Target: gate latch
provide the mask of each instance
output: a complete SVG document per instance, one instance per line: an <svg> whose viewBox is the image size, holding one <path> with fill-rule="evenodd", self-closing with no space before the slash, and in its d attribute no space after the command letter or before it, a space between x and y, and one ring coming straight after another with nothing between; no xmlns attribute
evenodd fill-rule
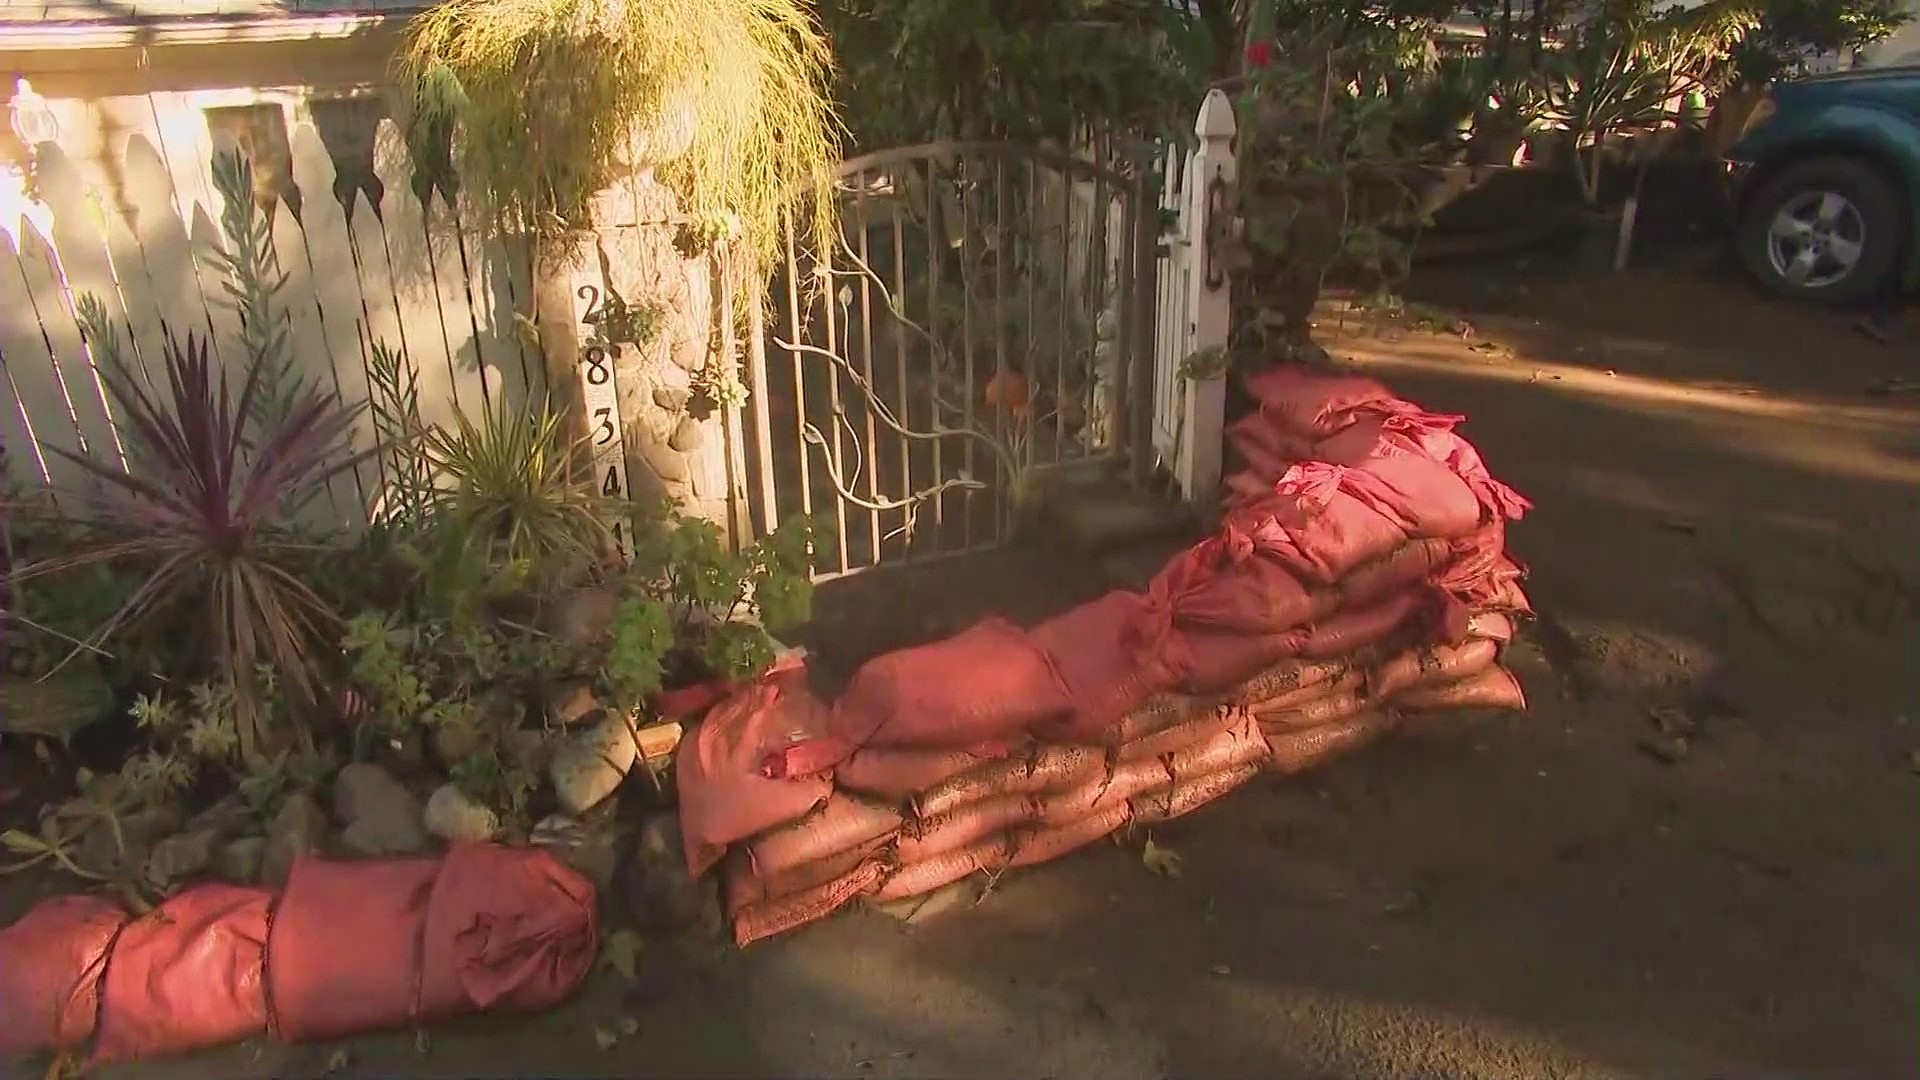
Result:
<svg viewBox="0 0 1920 1080"><path fill-rule="evenodd" d="M1218 173L1208 182L1205 217L1203 225L1207 254L1204 278L1208 290L1217 290L1225 284L1227 274L1245 269L1253 260L1245 242L1245 219L1234 211L1235 186Z"/></svg>

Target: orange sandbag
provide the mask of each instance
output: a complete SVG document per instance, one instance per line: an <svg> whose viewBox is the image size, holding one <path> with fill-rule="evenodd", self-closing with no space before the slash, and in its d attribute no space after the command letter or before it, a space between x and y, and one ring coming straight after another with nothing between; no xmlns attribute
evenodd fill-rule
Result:
<svg viewBox="0 0 1920 1080"><path fill-rule="evenodd" d="M872 901L886 902L914 897L942 888L976 872L995 872L1006 867L1010 858L1008 837L1002 833L968 847L919 862L899 866L871 896Z"/></svg>
<svg viewBox="0 0 1920 1080"><path fill-rule="evenodd" d="M989 618L947 640L890 653L869 661L858 670L833 709L831 723L835 735L855 747L874 745L967 749L1017 736L1036 724L1066 715L1072 703L1048 659L1022 630L1001 618Z"/></svg>
<svg viewBox="0 0 1920 1080"><path fill-rule="evenodd" d="M1228 704L1250 705L1323 686L1346 672L1351 664L1348 658L1318 660L1292 659L1282 661L1250 677L1226 696Z"/></svg>
<svg viewBox="0 0 1920 1080"><path fill-rule="evenodd" d="M887 871L878 862L868 861L844 876L802 893L751 905L732 914L732 923L736 944L742 947L825 917L875 886Z"/></svg>
<svg viewBox="0 0 1920 1080"><path fill-rule="evenodd" d="M992 797L910 824L898 841L895 849L897 860L903 864L919 863L956 850L974 845L983 839L1034 819L1038 811L1034 797L1022 794L1010 794Z"/></svg>
<svg viewBox="0 0 1920 1080"><path fill-rule="evenodd" d="M1482 611L1471 614L1468 619L1467 630L1469 637L1503 643L1511 642L1516 632L1514 616L1507 611Z"/></svg>
<svg viewBox="0 0 1920 1080"><path fill-rule="evenodd" d="M1393 729L1396 717L1390 712L1377 709L1308 729L1262 728L1273 751L1266 768L1283 775L1291 775L1313 768L1372 743Z"/></svg>
<svg viewBox="0 0 1920 1080"><path fill-rule="evenodd" d="M1340 695L1354 695L1365 691L1367 686L1365 670L1349 669L1330 681L1304 687L1247 705L1245 709L1257 715L1284 712L1304 706L1311 702Z"/></svg>
<svg viewBox="0 0 1920 1080"><path fill-rule="evenodd" d="M1179 817L1194 810L1242 785L1260 772L1263 764L1255 762L1222 770L1138 797L1132 803L1132 820L1137 823L1152 824Z"/></svg>
<svg viewBox="0 0 1920 1080"><path fill-rule="evenodd" d="M1253 634L1269 634L1284 631L1309 621L1320 611L1320 604L1289 566L1259 549L1257 534L1228 529L1193 546L1170 560L1148 586L1154 602L1171 610L1174 622L1183 628Z"/></svg>
<svg viewBox="0 0 1920 1080"><path fill-rule="evenodd" d="M699 877L723 856L727 845L806 815L832 794L831 780L822 775L767 776L769 757L822 738L826 729L826 709L808 691L804 663L790 658L727 698L696 725L676 756L675 769L684 852L690 872Z"/></svg>
<svg viewBox="0 0 1920 1080"><path fill-rule="evenodd" d="M947 750L914 748L864 747L835 768L834 781L839 788L892 804L903 804L915 794L992 759L1006 756L1004 747L990 757L980 747L969 750Z"/></svg>
<svg viewBox="0 0 1920 1080"><path fill-rule="evenodd" d="M1124 717L1113 733L1115 737L1110 746L1123 746L1175 726L1213 709L1212 700L1169 693L1155 696Z"/></svg>
<svg viewBox="0 0 1920 1080"><path fill-rule="evenodd" d="M1358 567L1339 582L1337 588L1341 597L1341 609L1353 609L1367 606L1414 586L1431 581L1455 558L1455 541L1445 538L1424 538L1410 541L1389 554Z"/></svg>
<svg viewBox="0 0 1920 1080"><path fill-rule="evenodd" d="M1360 712L1369 704L1369 699L1360 692L1352 690L1338 690L1286 708L1261 711L1254 713L1264 730L1282 729L1293 730L1314 727L1344 719Z"/></svg>
<svg viewBox="0 0 1920 1080"><path fill-rule="evenodd" d="M1012 856L1008 866L1029 866L1057 859L1110 834L1127 823L1132 813L1128 802L1121 801L1081 819L1063 825L1017 830L1011 837Z"/></svg>
<svg viewBox="0 0 1920 1080"><path fill-rule="evenodd" d="M1271 752L1252 713L1235 710L1232 724L1216 735L1187 747L1169 756L1166 763L1176 788L1198 778L1247 764L1263 761Z"/></svg>
<svg viewBox="0 0 1920 1080"><path fill-rule="evenodd" d="M1428 590L1406 590L1361 609L1346 611L1314 626L1302 642L1301 655L1309 659L1326 659L1350 655L1367 646L1380 642L1423 615L1433 593Z"/></svg>
<svg viewBox="0 0 1920 1080"><path fill-rule="evenodd" d="M1167 783L1171 777L1166 765L1156 757L1146 756L1116 764L1108 775L1067 790L1037 797L1038 811L1031 820L1042 827L1064 825L1104 811L1117 804L1124 804L1135 795Z"/></svg>
<svg viewBox="0 0 1920 1080"><path fill-rule="evenodd" d="M1165 608L1139 593L1116 591L1040 624L1030 632L1030 640L1048 657L1072 705L1068 716L1036 726L1035 734L1052 741L1078 742L1097 737L1150 695L1171 688L1182 676L1166 644L1170 615Z"/></svg>
<svg viewBox="0 0 1920 1080"><path fill-rule="evenodd" d="M1392 701L1395 708L1408 712L1427 712L1457 709L1497 709L1519 711L1526 709L1524 692L1517 679L1505 668L1496 664L1468 678L1455 682L1414 688L1395 697Z"/></svg>
<svg viewBox="0 0 1920 1080"><path fill-rule="evenodd" d="M724 864L724 881L727 910L733 912L762 901L778 899L807 891L850 873L866 861L880 856L892 838L883 836L830 856L771 875L762 876L755 873L747 850L742 846Z"/></svg>
<svg viewBox="0 0 1920 1080"><path fill-rule="evenodd" d="M1417 686L1457 681L1486 669L1494 663L1499 648L1495 641L1477 638L1460 645L1433 645L1404 651L1376 665L1366 673L1367 692L1374 697L1388 697Z"/></svg>
<svg viewBox="0 0 1920 1080"><path fill-rule="evenodd" d="M111 943L130 916L116 904L92 895L69 895L44 899L18 920L0 932L0 1061L47 1050L80 1047L93 1035L98 1015L100 987Z"/></svg>
<svg viewBox="0 0 1920 1080"><path fill-rule="evenodd" d="M492 844L456 843L446 852L430 894L422 946L418 1014L424 1021L482 1011L536 1012L554 1007L572 995L591 972L598 947L596 896L593 884L544 848L513 848ZM397 1026L405 1018L395 1017L389 1026Z"/></svg>
<svg viewBox="0 0 1920 1080"><path fill-rule="evenodd" d="M754 872L769 877L896 833L904 821L899 810L870 803L849 794L836 792L824 805L806 818L751 839L746 846Z"/></svg>
<svg viewBox="0 0 1920 1080"><path fill-rule="evenodd" d="M1224 706L1198 712L1186 721L1121 745L1113 750L1116 762L1126 763L1155 760L1211 738L1217 737L1232 729L1240 720L1240 710Z"/></svg>
<svg viewBox="0 0 1920 1080"><path fill-rule="evenodd" d="M197 885L164 901L154 910L122 927L114 942L101 986L98 1031L90 1066L212 1047L268 1031L269 1019L263 967L273 895L269 890L218 884ZM330 947L341 950L341 939L334 939Z"/></svg>
<svg viewBox="0 0 1920 1080"><path fill-rule="evenodd" d="M1047 744L1036 747L1031 755L991 763L946 781L914 799L914 814L923 819L948 813L958 808L992 797L1010 794L1034 794L1065 789L1105 773L1105 754L1095 749Z"/></svg>
<svg viewBox="0 0 1920 1080"><path fill-rule="evenodd" d="M441 860L428 858L337 861L309 857L296 860L276 906L267 951L267 974L275 1034L291 1042L338 1038L416 1023L421 965L420 953L429 902Z"/></svg>

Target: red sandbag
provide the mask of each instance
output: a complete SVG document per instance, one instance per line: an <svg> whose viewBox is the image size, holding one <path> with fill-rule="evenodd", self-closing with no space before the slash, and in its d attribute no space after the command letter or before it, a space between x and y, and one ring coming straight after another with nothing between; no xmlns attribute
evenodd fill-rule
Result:
<svg viewBox="0 0 1920 1080"><path fill-rule="evenodd" d="M1216 735L1174 753L1166 759L1167 771L1172 775L1175 788L1215 773L1264 760L1270 751L1253 714L1235 711L1232 725Z"/></svg>
<svg viewBox="0 0 1920 1080"><path fill-rule="evenodd" d="M1367 693L1374 697L1389 697L1418 686L1454 682L1485 670L1495 662L1498 646L1493 640L1477 639L1458 645L1441 644L1404 651L1375 666L1366 673Z"/></svg>
<svg viewBox="0 0 1920 1080"><path fill-rule="evenodd" d="M1151 824L1170 820L1191 812L1244 784L1260 772L1263 764L1255 762L1226 769L1137 798L1132 803L1132 820L1137 823Z"/></svg>
<svg viewBox="0 0 1920 1080"><path fill-rule="evenodd" d="M882 903L919 896L947 886L976 872L996 872L1006 867L1010 858L1009 839L1005 834L995 836L974 845L920 862L899 866L871 896L873 901Z"/></svg>
<svg viewBox="0 0 1920 1080"><path fill-rule="evenodd" d="M1078 742L1093 738L1110 727L1149 696L1173 686L1181 677L1167 644L1170 615L1163 606L1138 593L1119 590L1038 625L1029 634L1031 642L1049 659L1072 706L1068 716L1036 726L1036 734L1051 741Z"/></svg>
<svg viewBox="0 0 1920 1080"><path fill-rule="evenodd" d="M870 803L846 793L836 792L825 804L805 818L752 839L746 845L754 872L762 876L771 876L896 833L905 820L899 810Z"/></svg>
<svg viewBox="0 0 1920 1080"><path fill-rule="evenodd" d="M1040 812L1033 795L1007 794L984 799L910 825L895 847L897 861L902 864L919 863L975 844L987 837L1003 833L1009 828L1035 819Z"/></svg>
<svg viewBox="0 0 1920 1080"><path fill-rule="evenodd" d="M831 780L824 776L768 777L769 757L818 739L826 732L826 708L808 691L804 662L791 658L718 704L693 730L676 755L675 768L685 855L690 872L699 877L720 859L729 844L806 815L832 794Z"/></svg>
<svg viewBox="0 0 1920 1080"><path fill-rule="evenodd" d="M1241 506L1273 494L1274 479L1254 470L1248 469L1227 474L1223 479L1223 503L1229 507Z"/></svg>
<svg viewBox="0 0 1920 1080"><path fill-rule="evenodd" d="M1114 757L1117 762L1127 763L1154 760L1230 731L1240 720L1240 710L1222 707L1196 714L1184 722L1121 745L1115 749Z"/></svg>
<svg viewBox="0 0 1920 1080"><path fill-rule="evenodd" d="M1303 687L1248 704L1245 709L1257 716L1272 713L1286 712L1324 699L1345 695L1357 695L1367 690L1366 670L1356 667L1345 671L1327 682Z"/></svg>
<svg viewBox="0 0 1920 1080"><path fill-rule="evenodd" d="M1526 709L1525 692L1510 671L1497 664L1467 678L1456 682L1414 688L1393 698L1393 707L1408 712L1427 712L1457 709L1497 709L1519 711Z"/></svg>
<svg viewBox="0 0 1920 1080"><path fill-rule="evenodd" d="M1348 468L1341 478L1344 488L1389 518L1411 538L1448 538L1467 534L1482 524L1482 506L1467 483L1450 468L1417 452L1370 457Z"/></svg>
<svg viewBox="0 0 1920 1080"><path fill-rule="evenodd" d="M1229 528L1175 556L1152 581L1149 591L1155 602L1171 609L1174 623L1182 628L1219 630L1252 634L1281 632L1308 622L1332 600L1317 599L1284 563L1261 552L1254 534Z"/></svg>
<svg viewBox="0 0 1920 1080"><path fill-rule="evenodd" d="M1395 717L1391 712L1379 710L1361 713L1338 721L1307 729L1263 728L1273 752L1267 764L1268 770L1284 775L1291 775L1313 768L1372 743L1392 730L1395 725Z"/></svg>
<svg viewBox="0 0 1920 1080"><path fill-rule="evenodd" d="M1520 519L1532 504L1511 488L1493 477L1476 449L1454 429L1464 416L1416 412L1362 415L1349 427L1315 445L1311 457L1345 465L1373 456L1396 453L1417 453L1447 466L1469 486L1489 518Z"/></svg>
<svg viewBox="0 0 1920 1080"><path fill-rule="evenodd" d="M0 933L0 1060L49 1050L80 1047L93 1035L98 1015L100 988L110 945L129 917L118 905L93 895L70 895L45 899Z"/></svg>
<svg viewBox="0 0 1920 1080"><path fill-rule="evenodd" d="M838 787L889 803L903 804L915 794L988 761L1006 756L1007 748L999 745L990 756L984 748L961 750L877 747L862 748L835 768L834 780Z"/></svg>
<svg viewBox="0 0 1920 1080"><path fill-rule="evenodd" d="M1351 664L1351 658L1317 660L1291 659L1282 661L1248 678L1227 695L1227 703L1247 706L1323 686L1346 672Z"/></svg>
<svg viewBox="0 0 1920 1080"><path fill-rule="evenodd" d="M1129 803L1122 801L1081 819L1062 825L1016 831L1011 838L1012 856L1008 866L1029 866L1057 859L1110 834L1127 823L1131 815Z"/></svg>
<svg viewBox="0 0 1920 1080"><path fill-rule="evenodd" d="M832 711L833 733L856 748L872 745L966 749L1011 738L1038 723L1065 715L1073 705L1047 658L1023 631L1002 619L990 618L947 640L886 654L860 667Z"/></svg>
<svg viewBox="0 0 1920 1080"><path fill-rule="evenodd" d="M98 1033L90 1066L207 1048L265 1032L269 1022L263 967L273 894L263 889L208 883L177 894L144 916L127 923L115 938L101 987Z"/></svg>
<svg viewBox="0 0 1920 1080"><path fill-rule="evenodd" d="M1176 631L1184 651L1189 658L1184 688L1192 692L1206 694L1223 692L1242 684L1259 673L1297 656L1306 635L1304 627L1273 634L1247 635L1224 631Z"/></svg>
<svg viewBox="0 0 1920 1080"><path fill-rule="evenodd" d="M456 843L446 852L430 893L422 948L418 1016L423 1021L483 1011L538 1012L558 1005L574 993L592 970L598 946L595 890L592 883L544 848L511 848L493 844Z"/></svg>
<svg viewBox="0 0 1920 1080"><path fill-rule="evenodd" d="M868 862L844 876L802 893L752 905L733 914L732 921L736 944L741 948L763 939L826 917L858 896L871 890L887 872L878 862Z"/></svg>
<svg viewBox="0 0 1920 1080"><path fill-rule="evenodd" d="M1281 475L1290 464L1311 454L1311 441L1282 435L1267 418L1256 412L1225 427L1225 440L1243 465L1245 474L1269 485Z"/></svg>
<svg viewBox="0 0 1920 1080"><path fill-rule="evenodd" d="M1454 541L1447 538L1426 538L1411 541L1387 555L1359 567L1338 583L1341 609L1359 608L1383 600L1410 587L1434 581L1455 557Z"/></svg>
<svg viewBox="0 0 1920 1080"><path fill-rule="evenodd" d="M1341 720L1361 712L1370 701L1361 693L1343 689L1287 708L1255 712L1263 730L1292 730L1315 727Z"/></svg>
<svg viewBox="0 0 1920 1080"><path fill-rule="evenodd" d="M1416 408L1398 400L1382 384L1362 376L1324 372L1296 364L1277 365L1244 378L1245 389L1259 404L1259 410L1281 433L1318 438L1333 434L1355 420L1355 411L1370 405L1382 410Z"/></svg>
<svg viewBox="0 0 1920 1080"><path fill-rule="evenodd" d="M1302 642L1301 655L1309 659L1327 659L1351 655L1388 637L1421 617L1433 599L1431 591L1422 589L1401 592L1368 607L1344 612L1314 626Z"/></svg>
<svg viewBox="0 0 1920 1080"><path fill-rule="evenodd" d="M836 854L772 875L763 876L756 874L745 848L740 848L724 863L723 880L728 912L735 912L762 901L780 899L810 890L851 873L866 861L880 857L892 837L880 837Z"/></svg>
<svg viewBox="0 0 1920 1080"><path fill-rule="evenodd" d="M1041 745L1028 757L995 762L955 777L913 799L914 816L922 818L934 817L991 797L1009 794L1036 794L1068 788L1105 773L1104 753L1084 747Z"/></svg>
<svg viewBox="0 0 1920 1080"><path fill-rule="evenodd" d="M1311 462L1293 466L1276 485L1271 496L1230 511L1222 527L1222 539L1231 545L1271 556L1304 582L1328 586L1369 561L1392 552L1407 541L1408 533L1378 508L1357 496L1344 468Z"/></svg>
<svg viewBox="0 0 1920 1080"><path fill-rule="evenodd" d="M1072 789L1036 798L1038 809L1032 820L1037 826L1065 825L1105 811L1117 804L1124 804L1135 795L1166 784L1171 779L1167 767L1156 755L1140 757L1116 764L1109 775L1086 782Z"/></svg>
<svg viewBox="0 0 1920 1080"><path fill-rule="evenodd" d="M267 945L267 975L275 1035L292 1042L338 1038L417 1023L422 940L434 881L442 865L438 859L395 859L336 861L307 857L295 861L274 911L272 933Z"/></svg>
<svg viewBox="0 0 1920 1080"><path fill-rule="evenodd" d="M1471 614L1468 619L1467 632L1469 637L1488 640L1504 644L1512 640L1516 632L1516 627L1513 615L1500 611L1483 611Z"/></svg>

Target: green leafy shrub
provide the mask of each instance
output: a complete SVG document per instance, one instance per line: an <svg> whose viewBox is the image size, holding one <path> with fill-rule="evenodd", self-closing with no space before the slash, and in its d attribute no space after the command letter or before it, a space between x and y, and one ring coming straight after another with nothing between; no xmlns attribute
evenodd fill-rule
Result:
<svg viewBox="0 0 1920 1080"><path fill-rule="evenodd" d="M744 551L731 552L714 522L669 513L661 527L642 540L634 555L632 582L663 600L673 645L666 659L666 678L696 678L703 673L729 679L748 677L764 669L774 657L770 634L796 627L811 618L811 560L820 525L810 517L794 516ZM647 633L654 633L654 616L646 615ZM743 618L750 610L758 613L757 623Z"/></svg>

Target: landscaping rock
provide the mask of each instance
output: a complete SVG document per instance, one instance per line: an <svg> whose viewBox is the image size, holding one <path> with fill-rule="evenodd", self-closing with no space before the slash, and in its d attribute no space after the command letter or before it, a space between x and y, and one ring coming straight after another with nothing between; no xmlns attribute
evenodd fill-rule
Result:
<svg viewBox="0 0 1920 1080"><path fill-rule="evenodd" d="M432 740L436 756L445 765L450 766L486 749L489 741L488 734L472 711L449 719L433 729Z"/></svg>
<svg viewBox="0 0 1920 1080"><path fill-rule="evenodd" d="M187 832L208 831L217 839L225 839L247 830L255 825L254 812L245 800L237 795L229 795L194 816L185 827Z"/></svg>
<svg viewBox="0 0 1920 1080"><path fill-rule="evenodd" d="M534 828L530 838L531 844L548 849L561 861L593 882L603 896L613 887L618 859L618 833L613 814L599 814L584 822L558 813L542 819Z"/></svg>
<svg viewBox="0 0 1920 1080"><path fill-rule="evenodd" d="M550 742L541 730L515 728L504 733L501 745L502 759L537 776L545 772L551 762L552 750Z"/></svg>
<svg viewBox="0 0 1920 1080"><path fill-rule="evenodd" d="M618 598L611 588L587 587L572 591L558 598L548 620L549 631L559 640L575 649L585 649L597 644L605 637L618 605Z"/></svg>
<svg viewBox="0 0 1920 1080"><path fill-rule="evenodd" d="M618 788L636 760L637 750L631 729L623 717L603 713L601 720L559 739L554 748L550 772L557 800L563 811L577 816L602 802Z"/></svg>
<svg viewBox="0 0 1920 1080"><path fill-rule="evenodd" d="M604 706L596 697L589 682L583 678L557 683L549 689L546 698L546 711L549 722L554 726L563 727L578 723L598 711L604 711Z"/></svg>
<svg viewBox="0 0 1920 1080"><path fill-rule="evenodd" d="M163 839L181 827L181 816L171 809L148 809L121 816L118 841L110 823L103 819L95 820L88 828L73 854L74 863L87 872L108 877L118 876L123 869L141 870L150 850ZM119 846L123 840L125 845L124 854Z"/></svg>
<svg viewBox="0 0 1920 1080"><path fill-rule="evenodd" d="M294 862L298 857L319 853L323 848L328 828L328 820L318 801L311 795L300 793L287 798L269 825L263 848L258 882L274 888L284 884Z"/></svg>
<svg viewBox="0 0 1920 1080"><path fill-rule="evenodd" d="M144 877L148 884L163 890L205 870L211 864L218 839L218 832L211 828L198 828L169 837L154 845L145 862Z"/></svg>
<svg viewBox="0 0 1920 1080"><path fill-rule="evenodd" d="M344 825L340 838L343 848L355 854L373 856L414 854L428 848L428 839L422 825L422 808L415 796L390 774L373 764L356 763L344 767L336 779L334 789L334 810Z"/></svg>
<svg viewBox="0 0 1920 1080"><path fill-rule="evenodd" d="M667 813L654 816L643 823L635 837L633 853L624 873L625 894L633 915L642 928L665 932L694 932L718 936L724 927L715 878L695 879L687 869L678 814Z"/></svg>
<svg viewBox="0 0 1920 1080"><path fill-rule="evenodd" d="M687 415L678 421L669 438L669 445L672 449L681 453L691 453L699 449L704 439L704 431L700 422Z"/></svg>
<svg viewBox="0 0 1920 1080"><path fill-rule="evenodd" d="M252 885L260 880L269 843L265 836L244 836L226 841L214 852L212 866L214 874L222 880L238 885Z"/></svg>
<svg viewBox="0 0 1920 1080"><path fill-rule="evenodd" d="M483 842L493 840L500 830L500 820L494 811L470 798L454 784L447 783L440 786L427 801L424 812L425 829L433 835L449 841Z"/></svg>

